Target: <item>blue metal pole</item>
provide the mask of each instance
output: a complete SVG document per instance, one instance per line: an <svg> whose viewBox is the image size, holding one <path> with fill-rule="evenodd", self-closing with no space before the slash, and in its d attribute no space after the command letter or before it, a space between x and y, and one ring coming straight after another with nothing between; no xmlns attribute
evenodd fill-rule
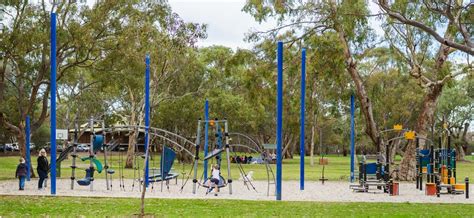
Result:
<svg viewBox="0 0 474 218"><path fill-rule="evenodd" d="M206 157L208 154L208 139L209 121L209 103L207 99L206 98L205 105L205 112L204 117L205 115L204 121L205 119L205 130L204 147L204 156ZM206 180L208 177L208 161L206 160L204 160L204 179Z"/></svg>
<svg viewBox="0 0 474 218"><path fill-rule="evenodd" d="M215 123L215 127L216 143L216 148L221 149L222 147L222 137L219 125L218 119L216 118L214 119ZM221 154L218 154L216 163L219 167L220 169L221 165Z"/></svg>
<svg viewBox="0 0 474 218"><path fill-rule="evenodd" d="M149 100L150 96L150 57L147 53L146 58L146 65L145 86L145 136L145 151L149 150L148 149L149 143L148 136L149 138L150 115L150 104ZM145 184L147 188L149 184L149 157L146 157L145 176Z"/></svg>
<svg viewBox="0 0 474 218"><path fill-rule="evenodd" d="M301 93L300 108L300 190L304 190L304 177L305 171L304 173L305 168L304 164L305 154L305 85L305 78L306 72L305 74L306 62L306 49L304 48L302 49L301 70Z"/></svg>
<svg viewBox="0 0 474 218"><path fill-rule="evenodd" d="M350 179L351 183L354 182L354 175L355 149L355 136L354 117L354 95L351 95L350 102L351 100L350 111L351 114L350 119L350 153L351 157L350 172Z"/></svg>
<svg viewBox="0 0 474 218"><path fill-rule="evenodd" d="M30 181L30 177L31 177L30 173L31 169L31 165L30 148L30 117L28 116L26 116L26 121L25 126L26 126L25 130L26 142L26 155L27 173L27 181Z"/></svg>
<svg viewBox="0 0 474 218"><path fill-rule="evenodd" d="M50 49L50 70L51 68L50 75L50 125L51 157L50 171L51 173L51 194L54 195L56 194L56 147L57 149L56 142L56 65L56 13L51 13L50 28L50 44L51 42Z"/></svg>
<svg viewBox="0 0 474 218"><path fill-rule="evenodd" d="M278 71L277 78L277 133L276 138L277 146L276 151L277 149L277 168L276 172L277 176L276 187L276 200L281 200L282 198L282 140L282 118L283 84L283 44L280 40L278 43L277 62L277 67Z"/></svg>

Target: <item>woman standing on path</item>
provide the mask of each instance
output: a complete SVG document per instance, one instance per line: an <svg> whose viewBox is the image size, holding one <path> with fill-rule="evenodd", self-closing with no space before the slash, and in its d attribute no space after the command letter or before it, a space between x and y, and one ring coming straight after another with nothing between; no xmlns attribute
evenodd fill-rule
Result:
<svg viewBox="0 0 474 218"><path fill-rule="evenodd" d="M46 179L48 178L49 166L48 160L46 156L46 152L45 149L41 149L39 153L39 156L37 160L37 172L39 176L38 187L39 190L43 189L43 185Z"/></svg>

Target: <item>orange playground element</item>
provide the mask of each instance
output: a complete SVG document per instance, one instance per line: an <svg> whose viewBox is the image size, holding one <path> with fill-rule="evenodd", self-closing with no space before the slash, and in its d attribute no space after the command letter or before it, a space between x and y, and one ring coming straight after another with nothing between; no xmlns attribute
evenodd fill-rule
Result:
<svg viewBox="0 0 474 218"><path fill-rule="evenodd" d="M435 183L426 183L425 195L432 196L437 194L436 185Z"/></svg>

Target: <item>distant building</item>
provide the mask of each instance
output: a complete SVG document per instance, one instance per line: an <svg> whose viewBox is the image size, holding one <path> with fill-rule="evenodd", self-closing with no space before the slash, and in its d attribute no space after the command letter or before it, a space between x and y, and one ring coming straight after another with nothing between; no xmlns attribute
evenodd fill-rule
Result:
<svg viewBox="0 0 474 218"><path fill-rule="evenodd" d="M117 148L121 148L123 151L123 148L128 149L129 138L132 132L128 129L122 128L122 129L119 128L106 132L105 139L105 144L109 145L113 143L114 144L118 143ZM77 140L79 144L90 144L91 140L91 135L93 134L89 129L85 129L82 134ZM139 152L144 150L144 142L145 134L143 130L138 130L139 132L137 139L137 144ZM74 141L75 130L73 129L69 131L68 137L70 142ZM95 134L100 135L104 134L102 128L94 128ZM76 133L79 134L81 133Z"/></svg>

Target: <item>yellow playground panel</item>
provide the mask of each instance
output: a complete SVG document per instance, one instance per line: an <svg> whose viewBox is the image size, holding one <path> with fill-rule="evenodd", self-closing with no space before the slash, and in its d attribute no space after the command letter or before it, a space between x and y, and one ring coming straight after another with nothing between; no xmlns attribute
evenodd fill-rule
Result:
<svg viewBox="0 0 474 218"><path fill-rule="evenodd" d="M405 132L404 136L406 140L414 140L415 138L415 132L413 131L409 131Z"/></svg>
<svg viewBox="0 0 474 218"><path fill-rule="evenodd" d="M402 131L403 130L403 126L401 124L397 124L393 126L393 129L397 131Z"/></svg>

